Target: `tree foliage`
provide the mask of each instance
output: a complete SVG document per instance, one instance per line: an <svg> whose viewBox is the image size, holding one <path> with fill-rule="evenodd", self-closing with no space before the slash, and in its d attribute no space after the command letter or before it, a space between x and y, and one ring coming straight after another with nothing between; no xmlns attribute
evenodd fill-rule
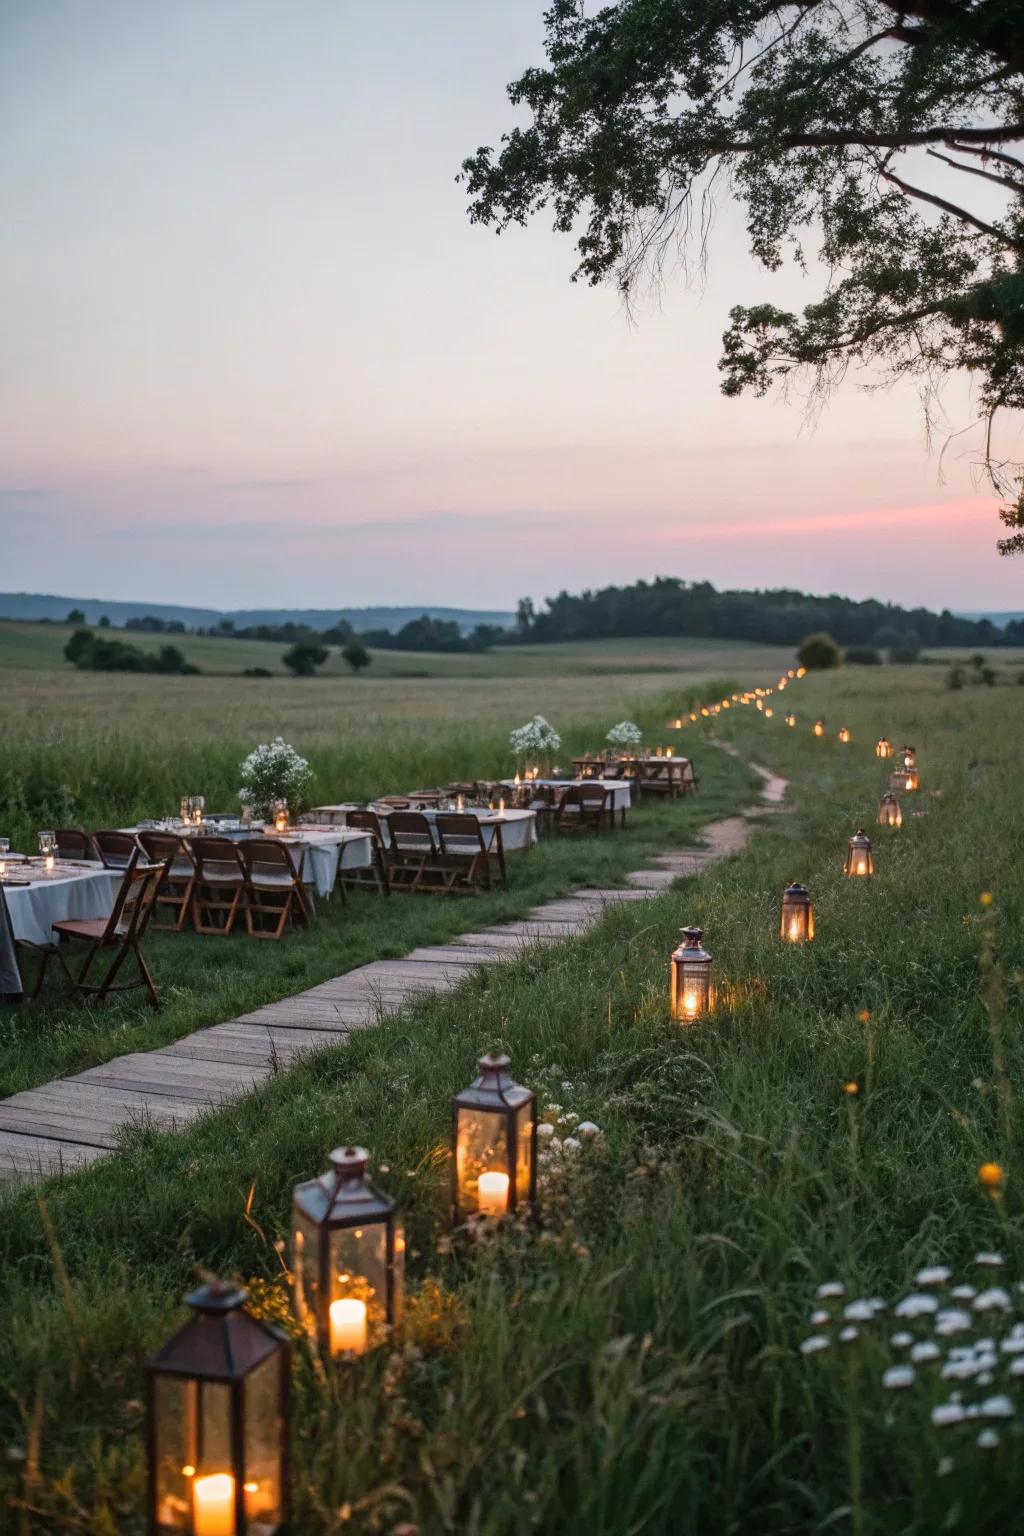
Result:
<svg viewBox="0 0 1024 1536"><path fill-rule="evenodd" d="M818 633L807 636L800 645L797 654L799 664L808 670L828 670L839 666L841 659L839 648L832 636L826 633Z"/></svg>
<svg viewBox="0 0 1024 1536"><path fill-rule="evenodd" d="M499 154L485 145L462 164L473 219L502 229L550 207L556 230L577 235L578 278L615 281L626 296L685 236L696 233L703 248L715 185L726 185L744 206L751 253L769 271L790 257L804 264L806 242L814 240L826 274L824 294L797 315L766 303L734 307L720 363L725 394L760 393L801 370L826 390L850 364L879 364L888 377L917 376L928 392L945 373L966 369L975 377L981 414L990 426L996 411L1024 406L1024 158L1006 148L1024 137L1024 31L1019 0L632 0L588 12L580 0L553 0L546 15L548 67L528 69L507 88L511 102L532 114L530 123L504 134ZM986 458L997 482L1009 484L1011 467L995 464L988 435ZM1020 502L1002 514L1010 528L1024 528ZM1005 550L1024 545L1019 533L1004 541Z"/></svg>
<svg viewBox="0 0 1024 1536"><path fill-rule="evenodd" d="M282 655L283 664L296 676L308 677L314 675L316 671L328 658L330 650L314 641L303 640L296 643Z"/></svg>

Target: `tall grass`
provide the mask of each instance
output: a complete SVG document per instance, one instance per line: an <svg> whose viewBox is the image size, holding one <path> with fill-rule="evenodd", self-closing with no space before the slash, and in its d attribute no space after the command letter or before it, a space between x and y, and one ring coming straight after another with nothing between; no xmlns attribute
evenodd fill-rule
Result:
<svg viewBox="0 0 1024 1536"><path fill-rule="evenodd" d="M34 1193L8 1195L0 1222L0 1378L7 1393L5 1484L29 1531L141 1531L140 1360L180 1314L174 1302L201 1264L256 1280L259 1305L276 1305L291 1182L322 1166L328 1147L348 1137L371 1145L408 1217L414 1304L406 1338L350 1375L322 1377L303 1353L296 1364L297 1531L419 1532L720 1533L1007 1531L1020 1504L1021 1438L1008 1432L990 1454L931 1426L927 1410L945 1383L897 1396L880 1385L884 1339L806 1360L798 1353L818 1282L841 1277L854 1295L897 1295L920 1264L941 1258L968 1270L978 1249L1000 1249L1011 1280L1022 1278L1019 949L1023 897L1014 780L1024 733L998 694L950 700L908 672L900 681L843 675L793 690L799 730L734 711L721 725L745 752L791 778L791 810L761 826L752 851L653 901L611 912L589 936L490 973L282 1076L175 1138L137 1131L118 1156L43 1192L71 1292L63 1293ZM546 1170L541 1233L512 1231L470 1247L446 1239L447 1096L469 1079L476 1053L499 1040L546 1103L599 1122L604 1136ZM886 774L868 746L881 731L918 745L924 784L900 833L878 833L875 880L852 882L840 874L845 838L872 817ZM665 1018L666 957L680 921L702 920L723 988L714 1018L686 1030ZM777 943L777 896L793 877L812 885L819 937L804 951ZM841 711L855 738L848 748L810 737L810 718ZM1005 1196L994 1202L978 1189L976 1167L990 1158L1006 1169ZM243 1210L254 1180L257 1232Z"/></svg>

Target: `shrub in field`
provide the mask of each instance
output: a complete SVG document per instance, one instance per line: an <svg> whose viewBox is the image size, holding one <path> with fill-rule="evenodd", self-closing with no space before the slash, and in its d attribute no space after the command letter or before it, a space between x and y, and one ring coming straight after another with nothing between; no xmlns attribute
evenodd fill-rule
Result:
<svg viewBox="0 0 1024 1536"><path fill-rule="evenodd" d="M946 676L945 683L946 690L961 690L964 686L964 673L961 667L954 665L949 670Z"/></svg>
<svg viewBox="0 0 1024 1536"><path fill-rule="evenodd" d="M797 654L799 664L809 671L830 669L840 666L840 652L835 640L828 633L817 633L806 637L799 647Z"/></svg>
<svg viewBox="0 0 1024 1536"><path fill-rule="evenodd" d="M301 809L312 777L309 762L279 736L271 742L259 745L241 764L239 799L259 815L266 816L273 800L285 800L293 814Z"/></svg>
<svg viewBox="0 0 1024 1536"><path fill-rule="evenodd" d="M314 675L316 669L326 661L329 655L328 649L316 642L304 641L296 643L281 658L285 666L296 676L306 677Z"/></svg>
<svg viewBox="0 0 1024 1536"><path fill-rule="evenodd" d="M358 640L353 637L343 648L341 653L342 657L355 675L370 665L372 659L369 650Z"/></svg>
<svg viewBox="0 0 1024 1536"><path fill-rule="evenodd" d="M611 728L608 733L606 739L609 744L614 746L631 747L639 746L643 739L643 734L640 728L634 722L626 720L619 723Z"/></svg>
<svg viewBox="0 0 1024 1536"><path fill-rule="evenodd" d="M878 650L872 646L851 646L846 648L843 658L846 664L859 665L880 665L882 659Z"/></svg>

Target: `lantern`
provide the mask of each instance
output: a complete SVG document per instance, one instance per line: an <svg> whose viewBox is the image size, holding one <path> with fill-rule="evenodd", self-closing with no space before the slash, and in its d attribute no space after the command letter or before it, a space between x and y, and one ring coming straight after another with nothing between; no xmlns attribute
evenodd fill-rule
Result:
<svg viewBox="0 0 1024 1536"><path fill-rule="evenodd" d="M876 743L875 752L876 757L880 759L887 759L893 756L894 749L891 743L884 736Z"/></svg>
<svg viewBox="0 0 1024 1536"><path fill-rule="evenodd" d="M288 1517L288 1410L290 1350L284 1335L244 1310L245 1290L217 1281L205 1284L184 1298L195 1314L146 1365L149 1463L149 1530L152 1536L183 1532L191 1536L272 1536L283 1529Z"/></svg>
<svg viewBox="0 0 1024 1536"><path fill-rule="evenodd" d="M774 711L772 707L766 706L763 711L764 717L769 718L773 717Z"/></svg>
<svg viewBox="0 0 1024 1536"><path fill-rule="evenodd" d="M838 731L838 741L843 744L848 744L851 740L851 734L848 728L844 726Z"/></svg>
<svg viewBox="0 0 1024 1536"><path fill-rule="evenodd" d="M508 1070L511 1061L504 1054L492 1053L479 1058L480 1077L453 1099L453 1208L456 1222L479 1216L500 1217L536 1203L536 1104L534 1092L514 1082Z"/></svg>
<svg viewBox="0 0 1024 1536"><path fill-rule="evenodd" d="M824 721L819 719L814 723L813 732L816 737L821 737L824 735L825 729Z"/></svg>
<svg viewBox="0 0 1024 1536"><path fill-rule="evenodd" d="M796 723L796 715L791 713L786 716L786 725L789 727L795 727Z"/></svg>
<svg viewBox="0 0 1024 1536"><path fill-rule="evenodd" d="M890 780L890 789L894 791L913 792L919 788L919 775L915 769L898 768L891 773Z"/></svg>
<svg viewBox="0 0 1024 1536"><path fill-rule="evenodd" d="M684 942L673 952L670 962L670 1009L672 1017L682 1022L691 1023L714 1010L715 994L712 978L712 957L703 947L703 930L698 927L686 927L681 930Z"/></svg>
<svg viewBox="0 0 1024 1536"><path fill-rule="evenodd" d="M288 829L289 821L288 805L285 799L276 799L271 802L270 810L274 829L278 832L283 832Z"/></svg>
<svg viewBox="0 0 1024 1536"><path fill-rule="evenodd" d="M916 768L916 748L912 746L904 746L900 752L900 757L904 768L908 770L912 770Z"/></svg>
<svg viewBox="0 0 1024 1536"><path fill-rule="evenodd" d="M873 856L871 840L861 829L849 839L847 855L843 872L848 876L871 876L874 872Z"/></svg>
<svg viewBox="0 0 1024 1536"><path fill-rule="evenodd" d="M813 911L808 888L800 883L794 883L786 887L783 895L781 909L780 936L783 941L798 943L813 940L815 931Z"/></svg>
<svg viewBox="0 0 1024 1536"><path fill-rule="evenodd" d="M763 699L758 697L755 701L755 707L758 712L763 712L764 708Z"/></svg>
<svg viewBox="0 0 1024 1536"><path fill-rule="evenodd" d="M322 1348L332 1355L361 1354L383 1342L400 1319L403 1292L405 1243L401 1221L396 1216L396 1203L368 1180L369 1153L362 1147L349 1146L330 1153L331 1170L319 1178L296 1185L293 1192L292 1241L295 1311Z"/></svg>
<svg viewBox="0 0 1024 1536"><path fill-rule="evenodd" d="M884 793L880 804L877 821L879 825L899 828L902 824L902 814L900 804L896 795L891 790Z"/></svg>
<svg viewBox="0 0 1024 1536"><path fill-rule="evenodd" d="M806 676L807 669L801 666L797 669L796 673L796 677L801 679Z"/></svg>

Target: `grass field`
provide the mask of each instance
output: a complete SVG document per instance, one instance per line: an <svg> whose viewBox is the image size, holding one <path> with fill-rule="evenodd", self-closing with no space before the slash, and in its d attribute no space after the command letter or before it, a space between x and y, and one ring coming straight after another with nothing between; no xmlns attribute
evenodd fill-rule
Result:
<svg viewBox="0 0 1024 1536"><path fill-rule="evenodd" d="M141 1361L181 1315L175 1300L203 1267L251 1280L259 1307L283 1316L286 1293L276 1244L287 1236L290 1185L322 1168L328 1148L346 1138L369 1145L406 1212L413 1300L407 1331L395 1347L338 1376L300 1349L295 1370L296 1533L323 1533L666 1533L999 1533L1015 1528L1024 1463L1023 1420L1005 1352L971 1380L943 1381L931 1363L901 1392L881 1385L898 1328L930 1341L933 1318L860 1324L857 1340L801 1356L818 1284L843 1279L849 1298L905 1295L919 1266L944 1261L978 1288L1005 1286L1014 1317L1024 1268L1021 1184L1021 923L1024 907L1017 787L1024 695L1018 688L943 690L941 668L853 670L807 680L789 693L798 728L735 709L717 723L747 757L773 765L791 781L788 813L760 825L752 851L653 901L610 913L587 938L524 957L292 1071L177 1137L135 1132L118 1156L44 1190L49 1237L33 1190L6 1195L0 1222L0 1410L12 1531L142 1532ZM541 1231L511 1229L474 1246L448 1241L446 1204L448 1096L471 1079L476 1053L501 1041L544 1103L600 1124L601 1138L544 1166ZM720 1004L712 1019L685 1029L665 1017L666 959L680 922L703 921L719 975ZM923 782L898 833L871 826L887 770L870 752L878 734L917 744ZM777 896L790 879L807 880L814 894L819 936L808 950L783 950L777 939ZM1010 1415L933 1428L929 1410L959 1390L967 1407L985 1402L1009 1381ZM846 839L861 823L876 834L877 876L855 883L840 874ZM749 792L739 764L694 745L709 758L702 790L726 803ZM1007 1332L1003 1303L939 1349ZM978 1166L998 1162L1006 1180L996 1200L979 1187ZM477 741L499 743L498 719L489 714ZM1002 1268L978 1267L975 1254L997 1251ZM809 733L817 714L830 725L824 741ZM612 720L626 697L604 690ZM840 723L854 731L850 747L834 740ZM980 1426L995 1430L995 1445L977 1445ZM539 683L530 696L554 719Z"/></svg>

